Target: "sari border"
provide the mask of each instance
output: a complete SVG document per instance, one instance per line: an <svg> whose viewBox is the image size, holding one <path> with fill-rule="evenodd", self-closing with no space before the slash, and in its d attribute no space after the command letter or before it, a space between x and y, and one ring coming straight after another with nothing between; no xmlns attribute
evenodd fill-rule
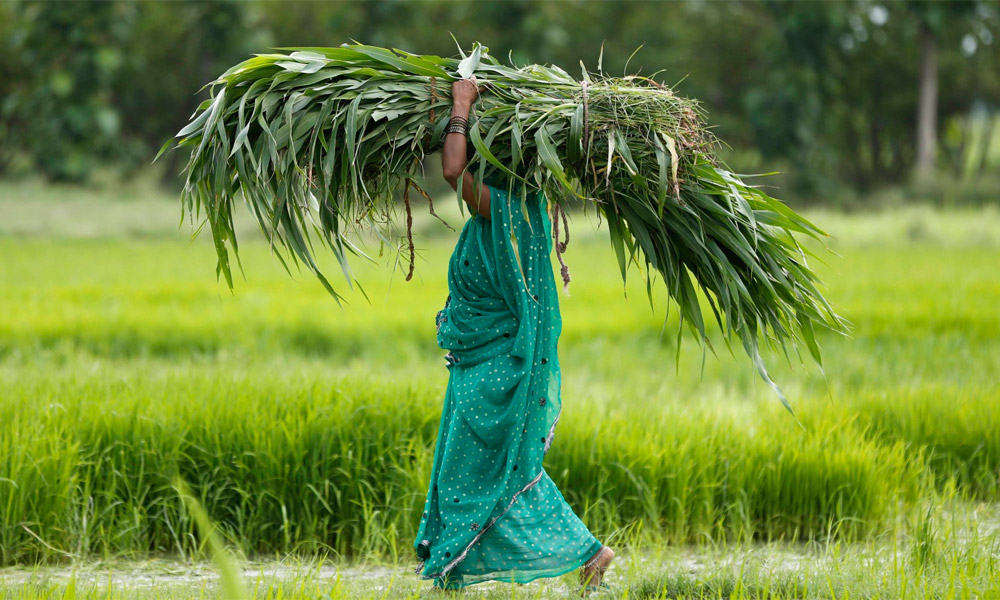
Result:
<svg viewBox="0 0 1000 600"><path fill-rule="evenodd" d="M466 557L471 548L492 525L509 511L519 496L539 482L544 471L544 467L540 467L539 472L524 486L513 494L507 506L484 526L479 531L467 545L460 554L447 563L439 573L425 575L421 575L421 579L433 579L443 577ZM562 411L562 405L549 429L543 451L543 458L550 447L554 437L554 430ZM416 570L417 574L422 567L424 562L422 559Z"/></svg>

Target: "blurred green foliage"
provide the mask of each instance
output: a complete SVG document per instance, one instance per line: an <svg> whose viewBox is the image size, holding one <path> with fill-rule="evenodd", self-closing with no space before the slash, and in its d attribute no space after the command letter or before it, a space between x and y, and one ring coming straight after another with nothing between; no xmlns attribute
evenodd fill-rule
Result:
<svg viewBox="0 0 1000 600"><path fill-rule="evenodd" d="M775 183L807 200L829 200L837 188L866 193L881 185L906 182L915 162L921 27L930 29L936 46L939 82L937 92L938 166L962 180L977 180L1000 162L995 123L1000 99L1000 14L997 4L980 0L950 3L846 1L815 3L762 2L542 1L529 0L495 1L237 2L49 2L7 0L0 9L0 165L0 177L33 171L53 180L87 181L101 164L129 174L148 165L160 143L181 128L208 91L198 89L234 63L273 46L338 44L352 40L424 53L456 55L452 33L464 47L477 40L517 63L555 63L573 72L581 61L594 70L603 51L603 68L610 73L643 72L705 103L718 135L730 145L727 157L740 172L780 170L789 174ZM174 153L165 160L165 180L178 187L182 156Z"/></svg>

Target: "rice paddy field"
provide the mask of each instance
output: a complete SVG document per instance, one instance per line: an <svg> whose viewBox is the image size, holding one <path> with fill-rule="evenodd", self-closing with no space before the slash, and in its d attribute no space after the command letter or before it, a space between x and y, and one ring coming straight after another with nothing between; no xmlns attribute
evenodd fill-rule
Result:
<svg viewBox="0 0 1000 600"><path fill-rule="evenodd" d="M447 374L433 321L447 294L445 268L457 234L416 209L417 275L408 283L394 248L365 247L375 262L353 262L367 297L347 287L333 263L325 266L351 304L340 309L307 271L291 279L246 221L241 254L246 273L233 294L215 278L214 252L206 236L192 242L170 198L117 198L32 184L0 183L0 598L416 598L430 588L414 574L412 543L424 499ZM605 230L581 212L571 216L570 295L559 295L564 327L560 343L564 408L545 467L576 511L602 541L621 550L602 598L998 598L1000 586L1000 212L993 208L940 210L903 206L858 215L814 211L806 214L836 236L821 272L830 299L854 325L853 337L821 335L825 371L773 352L766 357L803 427L789 415L739 351L705 355L687 334L677 355L676 314L660 302L650 306L640 272L633 268L624 287ZM465 596L489 598L570 598L575 591L573 575L517 586L496 582L466 589ZM177 491L178 478L188 485L238 566L235 572L215 553ZM463 224L452 197L434 207L453 228Z"/></svg>

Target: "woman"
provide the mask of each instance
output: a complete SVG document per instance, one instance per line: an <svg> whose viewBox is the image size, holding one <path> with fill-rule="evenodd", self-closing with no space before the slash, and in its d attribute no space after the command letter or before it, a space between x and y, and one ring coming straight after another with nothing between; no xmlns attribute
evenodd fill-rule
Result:
<svg viewBox="0 0 1000 600"><path fill-rule="evenodd" d="M480 187L467 168L467 117L481 90L473 77L453 82L453 108L442 151L443 175L456 191L461 182L462 197L474 212L463 228L448 267L449 296L436 318L438 344L445 350L449 376L425 507L414 546L420 561L417 571L438 589L456 589L489 579L525 583L540 577L553 577L580 567L584 594L598 586L615 553L596 539L575 514L541 465L550 446L561 407L557 343L561 328L557 291L549 257L551 225L540 190L513 192L512 181L489 172ZM521 212L522 194L527 213Z"/></svg>

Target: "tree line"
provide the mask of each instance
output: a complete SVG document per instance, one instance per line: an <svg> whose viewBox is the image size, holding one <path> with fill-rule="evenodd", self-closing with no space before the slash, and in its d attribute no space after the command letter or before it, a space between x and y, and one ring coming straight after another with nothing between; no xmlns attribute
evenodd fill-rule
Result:
<svg viewBox="0 0 1000 600"><path fill-rule="evenodd" d="M137 2L129 0L90 2L49 2L9 0L0 4L0 145L0 177L33 172L51 180L86 182L96 167L111 164L126 177L146 167L161 143L183 126L208 91L198 89L234 63L278 46L335 46L351 40L423 53L457 55L455 40L467 47L477 40L516 64L553 63L573 72L581 62L594 71L600 55L605 72L648 74L703 103L718 136L727 142L741 167L782 165L793 176L786 183L807 197L839 185L862 191L909 180L914 174L949 172L960 178L977 178L995 168L1000 150L992 143L1000 96L1000 5L984 1L945 2L845 0L840 2L792 3L777 0L714 2L595 1L591 0L472 2L442 0L342 2ZM182 157L176 152L169 156L165 184L178 186Z"/></svg>

